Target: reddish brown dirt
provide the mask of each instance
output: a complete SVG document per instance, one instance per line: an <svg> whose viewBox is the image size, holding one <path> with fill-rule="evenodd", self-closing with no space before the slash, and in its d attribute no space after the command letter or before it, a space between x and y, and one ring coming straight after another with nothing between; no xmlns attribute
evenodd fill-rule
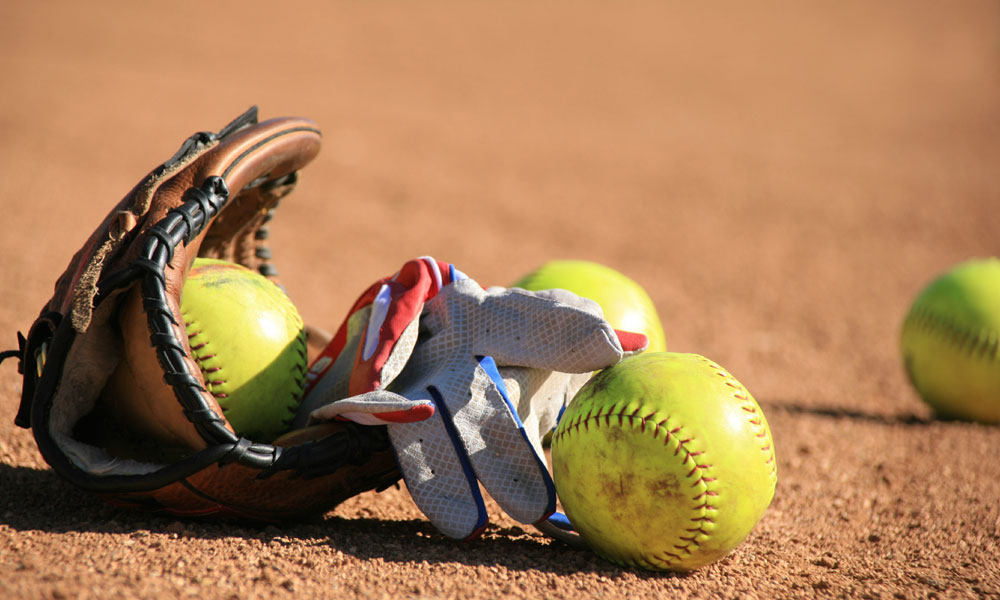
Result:
<svg viewBox="0 0 1000 600"><path fill-rule="evenodd" d="M168 8L145 3L7 2L0 5L0 93L1 330L9 348L38 312L72 253L119 198L193 131L215 129L253 103L265 118L299 114L320 123L326 145L276 219L273 245L285 283L309 321L334 328L356 293L412 256L428 254L454 262L483 283L508 283L549 258L587 258L617 267L646 286L661 313L671 350L700 353L722 363L754 393L770 420L778 454L779 482L774 502L747 541L721 561L687 576L630 571L551 542L495 512L494 524L479 541L460 545L438 536L401 490L357 496L317 522L274 527L184 521L113 509L65 484L41 460L30 433L12 425L21 386L12 360L0 373L0 596L7 598L200 598L381 597L478 598L853 597L1000 597L1000 427L937 421L906 384L897 348L900 322L914 294L943 268L969 257L1000 254L1000 10L996 2L838 2L667 8L658 3L462 3L376 2L194 3Z"/></svg>

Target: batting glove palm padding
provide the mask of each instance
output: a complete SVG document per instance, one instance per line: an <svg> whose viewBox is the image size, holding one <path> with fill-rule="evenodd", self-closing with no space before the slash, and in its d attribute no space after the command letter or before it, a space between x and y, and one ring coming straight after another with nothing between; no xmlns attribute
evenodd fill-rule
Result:
<svg viewBox="0 0 1000 600"><path fill-rule="evenodd" d="M255 107L216 133L198 133L186 140L178 152L143 179L109 214L74 257L26 338L19 334L19 350L4 353L2 358L18 356L23 377L22 401L15 423L32 429L42 455L58 474L80 487L99 494L115 503L192 515L223 514L271 520L321 512L352 495L396 482L399 476L385 430L348 423L296 430L276 441L248 439L235 434L215 399L206 391L204 378L192 356L179 307L180 292L194 258L201 256L233 261L272 277L276 274L263 243L274 206L294 188L298 172L320 151L320 133L312 121L287 117L258 123Z"/></svg>
<svg viewBox="0 0 1000 600"><path fill-rule="evenodd" d="M312 421L339 419L386 426L411 497L437 528L450 537L465 539L479 534L489 521L479 487L479 482L506 512L522 523L540 523L555 511L556 495L541 447L541 437L555 426L558 415L592 371L604 368L645 347L645 336L615 332L603 318L596 303L564 291L529 292L517 289L483 288L450 266L427 258L410 261L395 277L378 282L364 294L320 363L300 414L310 411ZM365 360L382 352L381 368Z"/></svg>

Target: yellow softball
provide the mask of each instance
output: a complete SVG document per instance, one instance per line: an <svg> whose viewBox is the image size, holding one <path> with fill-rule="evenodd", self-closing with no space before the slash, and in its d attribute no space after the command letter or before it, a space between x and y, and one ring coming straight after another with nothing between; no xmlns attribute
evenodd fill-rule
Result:
<svg viewBox="0 0 1000 600"><path fill-rule="evenodd" d="M619 565L652 570L689 571L718 560L746 538L770 504L776 487L775 451L766 418L751 394L723 368L700 355L663 352L639 354L598 373L579 391L561 419L552 439L553 477L562 505L573 527L597 554Z"/></svg>
<svg viewBox="0 0 1000 600"><path fill-rule="evenodd" d="M207 390L213 395L236 432L255 441L267 442L287 430L303 395L307 357L304 326L300 314L285 293L273 282L258 273L234 263L213 259L197 258L182 289L181 310L192 356L201 369Z"/></svg>
<svg viewBox="0 0 1000 600"><path fill-rule="evenodd" d="M930 283L915 300L902 325L900 344L906 373L922 399L942 417L963 419L989 423L1000 423L1000 269L1000 259L990 258L970 260L959 264Z"/></svg>

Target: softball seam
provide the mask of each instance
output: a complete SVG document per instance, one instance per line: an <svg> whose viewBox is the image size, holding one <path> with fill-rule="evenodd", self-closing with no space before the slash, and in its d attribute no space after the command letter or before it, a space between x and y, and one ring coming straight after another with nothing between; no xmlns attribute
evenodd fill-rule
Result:
<svg viewBox="0 0 1000 600"><path fill-rule="evenodd" d="M692 556L697 549L709 536L711 532L704 527L714 522L708 511L718 511L717 507L712 504L712 498L718 496L717 492L709 488L709 484L717 480L708 475L712 465L699 463L697 458L705 452L689 450L686 446L695 439L681 437L682 427L666 428L669 417L653 422L652 418L659 412L654 409L645 416L639 416L643 409L639 407L627 414L616 405L611 405L606 413L602 413L600 408L595 415L592 409L569 424L553 438L553 444L557 443L571 432L578 433L581 426L588 432L591 423L600 428L603 418L604 426L612 426L612 419L617 418L619 427L623 427L626 419L631 423L639 420L639 432L644 434L648 426L655 440L662 429L665 435L664 445L668 447L671 441L676 438L677 445L672 455L678 457L683 450L684 456L681 465L691 467L685 478L691 483L690 488L696 488L690 499L695 503L690 508L695 514L689 518L693 527L685 528L686 535L678 535L679 542L673 545L675 552L665 551L660 554L637 558L637 562L652 561L659 563L645 565L654 568L664 567L668 568L686 558L681 553Z"/></svg>
<svg viewBox="0 0 1000 600"><path fill-rule="evenodd" d="M212 388L227 384L227 379L219 379L223 367L217 366L206 368L201 363L216 357L215 353L201 355L201 351L207 346L209 342L192 343L194 339L201 335L203 330L187 333L191 349L192 357L203 374L208 393L217 399L223 399L228 397L228 393L214 390ZM287 427L291 426L297 413L306 386L307 362L307 346L306 333L303 328L296 337L296 351L301 359L295 368L293 384L295 391L293 395L293 405L289 405L287 409L290 415L281 422ZM184 325L186 331L195 323L185 321ZM224 413L228 412L228 408L220 406Z"/></svg>
<svg viewBox="0 0 1000 600"><path fill-rule="evenodd" d="M954 346L959 353L964 353L971 357L994 362L1000 358L1000 334L992 330L983 328L978 331L962 326L957 322L928 307L918 303L914 305L904 321L903 328L904 333L907 329L937 337Z"/></svg>
<svg viewBox="0 0 1000 600"><path fill-rule="evenodd" d="M292 425L299 409L306 386L307 380L308 360L307 336L304 326L296 338L297 346L297 351L301 359L295 369L295 375L294 384L296 390L294 396L294 404L287 407L287 409L290 414L282 423L286 428Z"/></svg>
<svg viewBox="0 0 1000 600"><path fill-rule="evenodd" d="M702 360L714 370L718 376L722 377L726 386L733 390L732 395L740 404L740 408L747 413L748 421L753 427L754 435L760 443L760 449L767 457L765 464L769 465L771 478L776 478L776 463L773 442L768 429L764 425L764 419L763 415L745 387L721 366L706 358L699 356Z"/></svg>
<svg viewBox="0 0 1000 600"><path fill-rule="evenodd" d="M192 356L205 378L205 382L209 389L207 391L214 397L218 399L223 399L228 397L227 393L213 390L213 387L225 385L227 379L213 379L209 380L209 376L216 377L222 376L218 373L222 370L221 366L206 368L200 363L216 357L216 353L203 355L199 352L204 349L208 344L208 342L199 342L201 343L191 345ZM188 333L188 337L189 343L204 332L200 330L193 333ZM185 322L185 329L189 329L194 322ZM224 412L227 410L220 406Z"/></svg>

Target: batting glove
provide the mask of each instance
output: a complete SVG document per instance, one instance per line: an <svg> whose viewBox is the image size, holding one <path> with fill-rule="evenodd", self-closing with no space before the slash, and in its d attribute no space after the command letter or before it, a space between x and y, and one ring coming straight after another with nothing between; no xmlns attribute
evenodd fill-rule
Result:
<svg viewBox="0 0 1000 600"><path fill-rule="evenodd" d="M504 510L521 523L541 523L555 511L556 495L541 447L541 437L555 426L559 414L589 375L645 348L646 336L615 331L603 318L597 303L562 290L531 292L514 288L483 288L450 265L426 258L408 262L394 277L378 282L362 295L331 344L315 364L301 414L311 421L346 419L369 425L386 425L407 488L418 507L440 531L453 538L468 539L480 534L489 521L479 482Z"/></svg>

